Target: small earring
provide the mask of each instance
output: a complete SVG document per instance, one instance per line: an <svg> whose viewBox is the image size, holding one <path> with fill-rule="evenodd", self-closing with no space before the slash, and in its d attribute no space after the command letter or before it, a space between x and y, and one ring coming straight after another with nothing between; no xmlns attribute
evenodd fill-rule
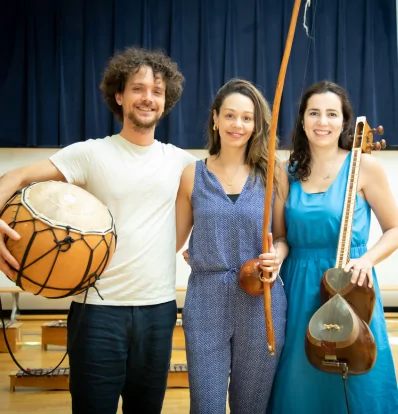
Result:
<svg viewBox="0 0 398 414"><path fill-rule="evenodd" d="M217 131L218 127L217 128L216 124L213 125L213 130L216 131Z"/></svg>

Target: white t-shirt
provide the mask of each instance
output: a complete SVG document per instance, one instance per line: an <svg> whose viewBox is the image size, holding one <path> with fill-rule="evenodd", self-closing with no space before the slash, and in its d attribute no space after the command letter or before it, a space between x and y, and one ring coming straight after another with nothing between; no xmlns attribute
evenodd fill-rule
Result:
<svg viewBox="0 0 398 414"><path fill-rule="evenodd" d="M117 245L115 253L108 267L97 282L96 286L103 299L101 299L93 288L89 289L87 303L91 304L137 306L159 304L175 299L176 255L175 201L181 174L186 165L197 160L191 154L170 144L163 144L156 140L149 146L136 146L119 135L114 135L101 139L93 139L69 145L49 158L63 174L68 182L81 186L100 200L111 212L115 220L117 236ZM73 297L75 301L83 302L84 293Z"/></svg>

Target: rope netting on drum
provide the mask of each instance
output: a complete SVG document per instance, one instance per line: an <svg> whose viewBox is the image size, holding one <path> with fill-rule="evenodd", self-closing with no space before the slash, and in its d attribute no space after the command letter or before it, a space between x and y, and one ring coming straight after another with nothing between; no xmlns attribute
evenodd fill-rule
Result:
<svg viewBox="0 0 398 414"><path fill-rule="evenodd" d="M16 273L15 284L24 290L23 282L25 280L38 287L38 290L33 294L40 295L46 290L57 291L61 294L50 298L62 298L74 295L81 292L90 287L95 288L100 296L95 284L104 270L109 260L112 244L116 242L116 233L106 234L99 232L82 233L71 226L63 225L51 226L51 223L45 218L31 218L22 220L18 219L19 213L22 206L28 209L30 208L21 202L14 203L12 202L5 207L8 208L16 208L14 220L7 224L13 229L17 231L17 225L30 223L33 228L32 232L20 264L19 270L13 269ZM84 248L88 252L86 265L78 283L73 286L57 286L51 278L53 274L54 269L61 254L69 251L73 245L80 244L84 244ZM52 259L50 269L44 281L39 282L27 274L27 270L40 261L50 256L55 250L55 255ZM30 261L30 254L32 250L36 245L41 243L40 236L46 233L51 233L53 245L39 256ZM105 252L102 252L101 260L96 267L92 270L93 258L97 249L104 247L105 244ZM93 247L87 242L86 237L91 235L96 235L98 240ZM37 224L41 221L48 222L48 227L37 229ZM9 237L5 236L6 245ZM70 259L74 260L73 255ZM57 233L63 233L61 236Z"/></svg>

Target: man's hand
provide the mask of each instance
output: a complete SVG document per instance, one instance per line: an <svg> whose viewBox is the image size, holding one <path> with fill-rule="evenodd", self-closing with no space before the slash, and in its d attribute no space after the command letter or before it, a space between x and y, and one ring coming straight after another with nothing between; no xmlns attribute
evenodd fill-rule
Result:
<svg viewBox="0 0 398 414"><path fill-rule="evenodd" d="M14 240L20 240L20 235L15 231L11 228L2 220L0 220L0 270L9 277L12 278L13 276L13 272L10 266L17 270L20 268L19 264L16 260L11 254L7 248L5 244L4 237L6 235L10 238Z"/></svg>

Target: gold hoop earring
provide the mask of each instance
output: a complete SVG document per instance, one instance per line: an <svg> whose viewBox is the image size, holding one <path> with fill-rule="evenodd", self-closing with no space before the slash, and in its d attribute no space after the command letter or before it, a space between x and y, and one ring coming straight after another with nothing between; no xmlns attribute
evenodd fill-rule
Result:
<svg viewBox="0 0 398 414"><path fill-rule="evenodd" d="M218 130L218 126L217 128L216 124L213 125L213 130L216 131Z"/></svg>

